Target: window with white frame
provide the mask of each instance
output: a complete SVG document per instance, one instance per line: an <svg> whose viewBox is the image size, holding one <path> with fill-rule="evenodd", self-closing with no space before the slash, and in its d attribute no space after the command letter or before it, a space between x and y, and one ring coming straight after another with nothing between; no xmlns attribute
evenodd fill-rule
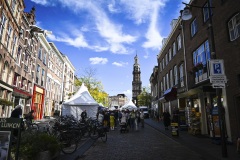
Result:
<svg viewBox="0 0 240 160"><path fill-rule="evenodd" d="M174 67L174 72L173 70L174 74L173 72L174 76L173 74L174 78L174 85L177 85L178 83L178 72L176 64Z"/></svg>
<svg viewBox="0 0 240 160"><path fill-rule="evenodd" d="M163 82L159 83L161 84L161 95L162 95L164 91L163 88Z"/></svg>
<svg viewBox="0 0 240 160"><path fill-rule="evenodd" d="M16 60L15 60L17 64L20 64L21 55L21 51L22 49L19 45L16 57Z"/></svg>
<svg viewBox="0 0 240 160"><path fill-rule="evenodd" d="M171 53L172 49L170 47L168 51L168 55L169 59L168 57L169 61L171 61L172 57L172 51Z"/></svg>
<svg viewBox="0 0 240 160"><path fill-rule="evenodd" d="M5 25L7 20L5 15L4 14L3 12L2 15L0 23L0 42L2 40L3 32L4 28L5 30Z"/></svg>
<svg viewBox="0 0 240 160"><path fill-rule="evenodd" d="M17 38L16 35L14 35L12 47L12 50L11 55L14 56L15 49L16 45Z"/></svg>
<svg viewBox="0 0 240 160"><path fill-rule="evenodd" d="M170 75L170 87L173 87L173 70L171 68L170 73L169 77Z"/></svg>
<svg viewBox="0 0 240 160"><path fill-rule="evenodd" d="M16 0L12 0L11 7L13 13L14 13L16 5Z"/></svg>
<svg viewBox="0 0 240 160"><path fill-rule="evenodd" d="M179 67L179 78L181 86L182 88L184 85L184 78L183 69L183 65L182 63Z"/></svg>
<svg viewBox="0 0 240 160"><path fill-rule="evenodd" d="M193 62L194 66L195 66L200 63L202 63L204 67L205 66L207 65L207 61L211 59L210 49L209 48L209 44L208 40L206 41L202 44L201 44L199 48L193 52Z"/></svg>
<svg viewBox="0 0 240 160"><path fill-rule="evenodd" d="M234 41L236 39L240 36L240 13L236 14L236 15L232 17L228 23L228 27L229 31L230 41Z"/></svg>
<svg viewBox="0 0 240 160"><path fill-rule="evenodd" d="M191 35L192 37L196 34L198 29L197 24L196 18L192 21L191 26Z"/></svg>
<svg viewBox="0 0 240 160"><path fill-rule="evenodd" d="M206 22L209 18L209 14L210 16L209 12L208 7L209 9L208 4L207 2L203 7L203 14L204 22ZM211 8L212 4L212 0L210 0L210 6ZM210 8L210 12L212 15L212 9Z"/></svg>
<svg viewBox="0 0 240 160"><path fill-rule="evenodd" d="M39 59L42 60L42 52L43 48L41 47L39 47L38 56Z"/></svg>
<svg viewBox="0 0 240 160"><path fill-rule="evenodd" d="M166 90L166 86L165 75L163 78L163 90L165 91Z"/></svg>
<svg viewBox="0 0 240 160"><path fill-rule="evenodd" d="M163 56L162 65L162 69L166 68L165 67L165 60Z"/></svg>
<svg viewBox="0 0 240 160"><path fill-rule="evenodd" d="M174 42L173 45L172 49L173 47L173 56L177 55L176 54L176 42Z"/></svg>
<svg viewBox="0 0 240 160"><path fill-rule="evenodd" d="M46 53L44 53L43 56L43 64L47 65L46 64Z"/></svg>
<svg viewBox="0 0 240 160"><path fill-rule="evenodd" d="M160 73L162 70L162 65L161 61L159 65L160 67Z"/></svg>
<svg viewBox="0 0 240 160"><path fill-rule="evenodd" d="M166 54L165 57L165 64L167 67L168 61L168 54Z"/></svg>
<svg viewBox="0 0 240 160"><path fill-rule="evenodd" d="M6 44L7 48L8 48L11 37L12 29L12 28L9 24L8 29L7 35Z"/></svg>
<svg viewBox="0 0 240 160"><path fill-rule="evenodd" d="M45 71L46 70L42 69L42 74L43 78L45 75Z"/></svg>
<svg viewBox="0 0 240 160"><path fill-rule="evenodd" d="M167 72L166 77L166 89L169 89L170 88L169 83L169 74Z"/></svg>
<svg viewBox="0 0 240 160"><path fill-rule="evenodd" d="M182 46L181 39L181 34L179 34L177 38L177 49L180 50Z"/></svg>

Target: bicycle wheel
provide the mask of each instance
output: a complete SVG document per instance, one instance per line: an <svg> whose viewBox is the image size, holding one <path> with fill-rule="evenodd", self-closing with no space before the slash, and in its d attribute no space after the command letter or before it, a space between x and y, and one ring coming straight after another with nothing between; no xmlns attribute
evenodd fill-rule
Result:
<svg viewBox="0 0 240 160"><path fill-rule="evenodd" d="M63 137L59 140L61 140L61 149L64 154L70 154L76 151L76 150L78 146L78 141L71 137Z"/></svg>
<svg viewBox="0 0 240 160"><path fill-rule="evenodd" d="M103 131L105 132L101 133L101 140L104 142L108 141L107 140L107 132Z"/></svg>
<svg viewBox="0 0 240 160"><path fill-rule="evenodd" d="M92 128L89 132L89 137L94 140L98 139L99 138L99 134L98 133L97 128Z"/></svg>
<svg viewBox="0 0 240 160"><path fill-rule="evenodd" d="M34 132L38 132L39 128L40 127L36 124L35 123L31 124L31 131Z"/></svg>

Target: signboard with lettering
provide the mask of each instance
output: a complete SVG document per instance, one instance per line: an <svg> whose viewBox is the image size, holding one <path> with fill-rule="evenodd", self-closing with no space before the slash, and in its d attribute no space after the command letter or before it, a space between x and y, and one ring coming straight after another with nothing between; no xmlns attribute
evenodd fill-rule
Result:
<svg viewBox="0 0 240 160"><path fill-rule="evenodd" d="M11 145L9 144L12 144L11 139L11 132L12 134L12 135L17 137L17 144L15 156L15 159L18 159L19 151L20 141L21 135L20 137L21 131L21 125L23 121L23 119L21 118L0 118L0 135L3 134L8 134L9 139L7 143L6 141L5 144L8 143L7 154L8 158L9 157L11 149ZM2 157L0 156L0 160L3 160L1 159ZM16 136L15 134L16 132ZM0 140L1 142L1 138Z"/></svg>
<svg viewBox="0 0 240 160"><path fill-rule="evenodd" d="M221 76L219 75L223 75L224 76L225 74L223 60L221 59L213 59L215 60L210 60L210 74L211 76L216 75Z"/></svg>
<svg viewBox="0 0 240 160"><path fill-rule="evenodd" d="M0 129L4 129L2 128L9 129L20 129L21 125L23 119L21 118L0 118Z"/></svg>
<svg viewBox="0 0 240 160"><path fill-rule="evenodd" d="M225 75L224 64L222 59L213 59L215 60L211 60L209 61L210 71L210 82L212 83L212 87L215 88L225 88L225 83L227 83L227 79Z"/></svg>

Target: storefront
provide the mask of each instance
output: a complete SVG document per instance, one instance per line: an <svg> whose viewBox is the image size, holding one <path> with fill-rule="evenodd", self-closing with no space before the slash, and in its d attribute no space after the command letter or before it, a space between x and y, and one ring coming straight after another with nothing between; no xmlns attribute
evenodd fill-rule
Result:
<svg viewBox="0 0 240 160"><path fill-rule="evenodd" d="M13 94L12 94L13 96L14 106L21 105L23 106L22 111L23 109L23 114L27 114L31 109L30 107L32 95L28 92L24 90L18 89L20 88L15 87L13 90Z"/></svg>
<svg viewBox="0 0 240 160"><path fill-rule="evenodd" d="M13 90L12 86L11 86L4 82L0 80L0 117L9 117L11 113L12 107L12 105L7 105L11 103L12 99L11 100Z"/></svg>
<svg viewBox="0 0 240 160"><path fill-rule="evenodd" d="M33 96L32 100L32 104L31 109L34 110L34 117L35 115L34 119L41 119L43 115L44 109L44 99L45 89L38 87L40 86L34 85Z"/></svg>

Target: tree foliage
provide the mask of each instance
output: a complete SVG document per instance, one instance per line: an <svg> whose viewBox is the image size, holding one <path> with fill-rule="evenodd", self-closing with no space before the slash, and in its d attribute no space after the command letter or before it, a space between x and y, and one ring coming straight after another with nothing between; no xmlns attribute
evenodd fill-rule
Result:
<svg viewBox="0 0 240 160"><path fill-rule="evenodd" d="M95 100L99 103L103 104L103 106L107 106L108 104L108 94L103 90L103 86L100 80L99 82L95 77L96 73L96 70L92 68L86 68L84 71L84 75L83 75L78 79L75 80L75 85L77 86L81 86L83 82L84 84L88 89L91 95L94 99Z"/></svg>
<svg viewBox="0 0 240 160"><path fill-rule="evenodd" d="M151 96L149 92L149 89L147 87L143 87L143 91L137 96L138 104L138 106L146 106L150 107L151 105Z"/></svg>

